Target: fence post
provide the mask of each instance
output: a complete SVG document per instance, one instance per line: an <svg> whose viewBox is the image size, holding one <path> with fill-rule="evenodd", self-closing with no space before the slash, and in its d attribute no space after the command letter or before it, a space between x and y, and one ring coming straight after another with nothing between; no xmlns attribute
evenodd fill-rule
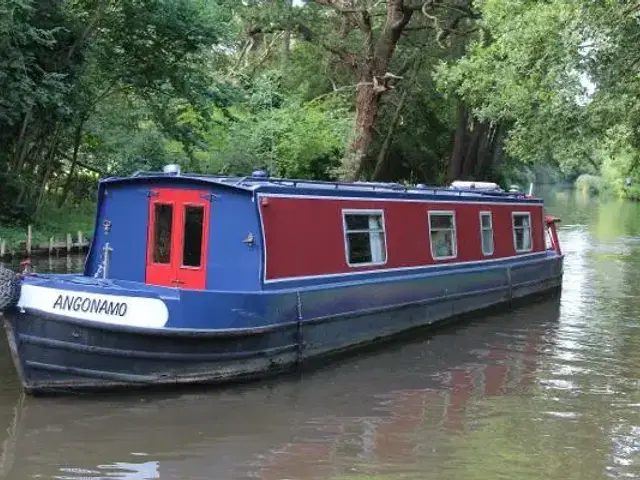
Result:
<svg viewBox="0 0 640 480"><path fill-rule="evenodd" d="M27 256L30 256L31 252L32 242L32 227L29 223L27 230L27 235L26 248Z"/></svg>
<svg viewBox="0 0 640 480"><path fill-rule="evenodd" d="M84 243L83 239L83 235L81 231L78 231L78 246L80 250L82 248Z"/></svg>
<svg viewBox="0 0 640 480"><path fill-rule="evenodd" d="M0 258L3 258L6 254L6 240L2 239L0 239Z"/></svg>
<svg viewBox="0 0 640 480"><path fill-rule="evenodd" d="M53 254L54 244L54 237L50 237L49 242L49 246L48 251L49 249L49 255L51 256L52 252Z"/></svg>
<svg viewBox="0 0 640 480"><path fill-rule="evenodd" d="M70 233L68 233L67 236L66 243L67 249L67 253L70 253L72 248L72 237Z"/></svg>

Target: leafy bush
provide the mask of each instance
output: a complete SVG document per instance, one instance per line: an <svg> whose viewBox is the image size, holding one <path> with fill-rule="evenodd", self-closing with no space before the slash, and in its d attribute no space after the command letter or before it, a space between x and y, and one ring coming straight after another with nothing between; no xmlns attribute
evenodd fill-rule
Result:
<svg viewBox="0 0 640 480"><path fill-rule="evenodd" d="M578 177L575 183L576 188L583 194L594 195L598 195L603 192L605 187L605 183L602 177L589 174L583 174Z"/></svg>
<svg viewBox="0 0 640 480"><path fill-rule="evenodd" d="M629 150L615 155L611 155L605 158L601 167L603 179L607 185L617 196L634 200L640 200L640 172L638 168L635 168L638 163L637 157ZM631 181L631 184L627 186L626 181L628 177Z"/></svg>
<svg viewBox="0 0 640 480"><path fill-rule="evenodd" d="M347 137L351 127L351 119L347 112L335 103L321 104L303 104L299 102L291 102L281 108L262 110L231 125L226 143L213 153L206 169L211 172L235 174L248 174L256 168L265 168L274 176L294 178L323 179L330 179L334 168L338 166L343 155Z"/></svg>

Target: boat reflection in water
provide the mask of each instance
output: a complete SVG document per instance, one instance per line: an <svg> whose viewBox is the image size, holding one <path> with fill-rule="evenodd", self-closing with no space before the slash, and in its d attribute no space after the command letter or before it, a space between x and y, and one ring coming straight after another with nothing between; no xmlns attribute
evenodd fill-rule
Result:
<svg viewBox="0 0 640 480"><path fill-rule="evenodd" d="M474 427L464 417L482 398L527 393L535 383L540 351L552 344L559 308L557 296L533 306L442 329L432 337L426 336L410 343L398 342L369 355L352 357L341 363L299 376L230 388L191 389L182 394L164 394L65 398L28 398L20 394L14 408L1 409L14 417L2 419L9 433L2 446L0 472L4 478L113 479L191 479L259 478L267 480L286 478L333 478L353 472L382 474L402 468L424 470L422 466L442 454L446 438ZM17 395L19 384L17 378L5 388L4 396ZM8 352L1 352L6 372L11 372Z"/></svg>

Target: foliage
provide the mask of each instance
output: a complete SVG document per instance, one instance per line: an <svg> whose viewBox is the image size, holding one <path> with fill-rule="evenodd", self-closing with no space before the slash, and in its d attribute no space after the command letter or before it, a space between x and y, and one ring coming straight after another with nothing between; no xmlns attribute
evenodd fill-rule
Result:
<svg viewBox="0 0 640 480"><path fill-rule="evenodd" d="M418 0L352 1L317 0L294 6L291 0L210 1L174 0L70 0L3 0L0 9L0 226L37 221L53 205L62 208L93 200L97 179L106 175L125 175L138 170L159 170L165 163L176 162L189 171L241 174L263 167L278 176L331 179L341 177L437 184L455 178L476 178L526 186L529 182L573 180L584 174L600 177L617 194L638 199L640 180L640 80L637 75L640 6L632 2L576 2L568 0L450 0L429 3Z"/></svg>
<svg viewBox="0 0 640 480"><path fill-rule="evenodd" d="M608 156L603 160L602 167L602 175L603 179L613 192L619 196L629 198L635 200L640 200L640 171L635 168L638 153L630 149L628 151L615 155ZM631 181L627 185L627 179Z"/></svg>
<svg viewBox="0 0 640 480"><path fill-rule="evenodd" d="M580 29L576 24L578 3L561 0L523 2L516 0L482 0L482 33L470 43L467 54L461 59L442 63L436 75L443 92L462 96L473 108L474 115L480 120L503 121L510 125L508 151L513 157L530 162L546 162L555 155L564 154L573 159L579 152L565 152L567 141L576 131L584 127L584 112L577 100L584 93L578 72L580 64L579 46L583 40Z"/></svg>
<svg viewBox="0 0 640 480"><path fill-rule="evenodd" d="M120 0L116 2L99 2L84 0L69 2L9 0L1 6L0 77L0 141L7 147L0 152L0 166L7 188L0 200L3 222L21 220L38 215L48 196L60 192L65 199L73 176L84 153L85 141L92 138L86 128L102 105L118 95L121 101L135 104L146 117L146 122L167 138L179 141L188 158L192 157L192 145L198 141L192 124L202 125L210 121L210 111L214 106L224 110L227 106L227 98L211 77L208 69L215 54L212 47L224 37L227 28L222 8L214 3L200 3L187 0ZM86 159L90 170L105 171L113 167L89 154ZM184 120L186 112L192 112L191 123Z"/></svg>
<svg viewBox="0 0 640 480"><path fill-rule="evenodd" d="M471 42L467 54L462 58L443 63L436 72L440 88L449 95L459 95L472 106L474 115L481 120L505 122L510 126L506 147L509 154L523 162L556 164L568 178L576 178L582 173L598 176L602 172L604 180L622 195L633 196L634 189L620 188L625 178L637 170L640 162L631 160L624 162L622 158L638 158L636 153L640 147L640 103L640 83L632 67L640 56L636 40L640 30L637 20L640 9L635 2L576 2L561 0L520 2L516 0L483 0L478 2L482 13L481 27L484 33Z"/></svg>
<svg viewBox="0 0 640 480"><path fill-rule="evenodd" d="M576 179L575 186L578 191L584 194L589 195L597 195L601 193L604 189L604 182L602 177L590 174L582 174Z"/></svg>
<svg viewBox="0 0 640 480"><path fill-rule="evenodd" d="M344 110L338 107L333 109L328 105L302 104L298 101L291 101L277 109L271 110L266 108L231 125L227 143L218 152L214 152L210 167L213 171L231 174L249 174L255 169L264 168L274 176L294 178L327 179L335 178L334 171L344 153L346 132L348 132L349 118Z"/></svg>

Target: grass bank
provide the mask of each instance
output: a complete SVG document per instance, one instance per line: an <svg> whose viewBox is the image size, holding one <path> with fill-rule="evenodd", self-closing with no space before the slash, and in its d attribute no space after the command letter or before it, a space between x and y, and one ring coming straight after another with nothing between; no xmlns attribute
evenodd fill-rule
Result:
<svg viewBox="0 0 640 480"><path fill-rule="evenodd" d="M93 236L95 205L92 201L77 205L59 207L53 206L44 206L39 218L32 221L32 245L46 244L52 236L58 242L63 242L69 232L76 240L78 231L82 232L85 237ZM8 251L19 251L23 248L26 241L27 225L0 225L0 239L6 240Z"/></svg>

